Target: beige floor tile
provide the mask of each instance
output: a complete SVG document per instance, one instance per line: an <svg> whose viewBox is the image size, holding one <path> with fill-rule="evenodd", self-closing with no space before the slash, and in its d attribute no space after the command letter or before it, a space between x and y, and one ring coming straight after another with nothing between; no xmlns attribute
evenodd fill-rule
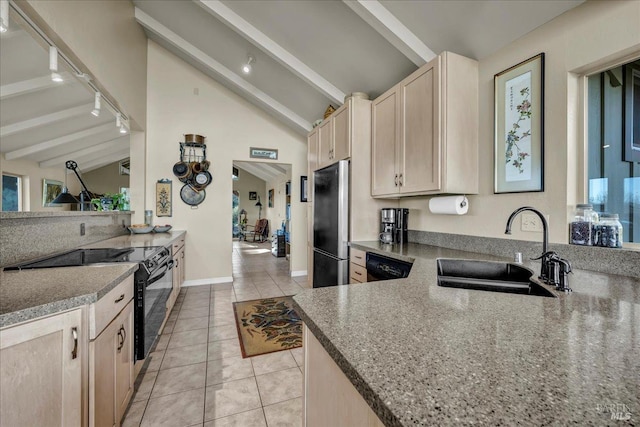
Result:
<svg viewBox="0 0 640 427"><path fill-rule="evenodd" d="M241 357L241 352L239 342L237 338L232 339L220 341L209 342L208 347L208 361L215 360L227 357Z"/></svg>
<svg viewBox="0 0 640 427"><path fill-rule="evenodd" d="M243 359L242 357L228 357L217 360L209 361L207 367L207 386L254 376L251 360L247 359Z"/></svg>
<svg viewBox="0 0 640 427"><path fill-rule="evenodd" d="M122 421L121 427L135 427L139 426L143 416L145 409L147 405L147 400L132 403L128 409L127 413Z"/></svg>
<svg viewBox="0 0 640 427"><path fill-rule="evenodd" d="M281 290L277 289L273 290L260 290L259 292L261 296L261 298L269 298L285 296L285 295Z"/></svg>
<svg viewBox="0 0 640 427"><path fill-rule="evenodd" d="M268 427L301 427L302 423L303 407L302 398L298 398L264 407L264 411L266 418Z"/></svg>
<svg viewBox="0 0 640 427"><path fill-rule="evenodd" d="M181 307L181 310L189 310L197 308L205 307L209 305L206 295L205 296L196 298L195 297L184 302L183 303Z"/></svg>
<svg viewBox="0 0 640 427"><path fill-rule="evenodd" d="M221 418L204 423L204 427L267 427L266 422L262 408L245 412Z"/></svg>
<svg viewBox="0 0 640 427"><path fill-rule="evenodd" d="M261 375L273 372L297 367L295 360L289 351L285 350L258 356L250 357L256 375Z"/></svg>
<svg viewBox="0 0 640 427"><path fill-rule="evenodd" d="M281 402L302 396L302 374L297 365L295 368L274 372L268 374L256 376L256 380L258 384L258 387L263 406L269 405Z"/></svg>
<svg viewBox="0 0 640 427"><path fill-rule="evenodd" d="M178 319L175 324L173 332L181 332L191 330L208 328L209 320L208 316L202 316L200 317L189 318L183 319Z"/></svg>
<svg viewBox="0 0 640 427"><path fill-rule="evenodd" d="M210 317L217 317L224 316L233 317L234 315L233 307L231 304L227 304L229 305L211 307L210 312Z"/></svg>
<svg viewBox="0 0 640 427"><path fill-rule="evenodd" d="M162 364L160 369L162 370L199 363L206 362L207 358L207 344L197 344L197 345L181 347L166 350Z"/></svg>
<svg viewBox="0 0 640 427"><path fill-rule="evenodd" d="M302 347L298 348L297 348L290 350L298 366L302 367L304 364L304 351Z"/></svg>
<svg viewBox="0 0 640 427"><path fill-rule="evenodd" d="M174 333L171 338L167 347L168 349L206 343L208 338L208 329L195 329L197 330L186 331Z"/></svg>
<svg viewBox="0 0 640 427"><path fill-rule="evenodd" d="M200 293L209 293L211 289L211 285L199 285L195 286L188 286L184 288L187 289L187 296Z"/></svg>
<svg viewBox="0 0 640 427"><path fill-rule="evenodd" d="M203 421L203 413L205 390L206 389L202 388L152 399L149 402L142 421L141 427L172 427L193 425Z"/></svg>
<svg viewBox="0 0 640 427"><path fill-rule="evenodd" d="M173 329L177 320L177 317L176 319L169 321L171 320L167 320L165 323L164 328L162 331L163 334L169 334L173 332Z"/></svg>
<svg viewBox="0 0 640 427"><path fill-rule="evenodd" d="M149 371L144 373L139 385L135 393L132 398L132 402L144 401L146 402L149 398L151 393L159 371Z"/></svg>
<svg viewBox="0 0 640 427"><path fill-rule="evenodd" d="M232 289L233 285L232 281L227 283L223 283L215 284L211 285L211 291L213 292L217 292L219 291Z"/></svg>
<svg viewBox="0 0 640 427"><path fill-rule="evenodd" d="M159 371L151 396L152 398L204 387L206 382L206 363L202 363L191 365L178 367Z"/></svg>
<svg viewBox="0 0 640 427"><path fill-rule="evenodd" d="M209 341L217 341L238 338L238 334L237 329L235 324L231 324L227 325L221 326L216 326L209 329Z"/></svg>
<svg viewBox="0 0 640 427"><path fill-rule="evenodd" d="M205 421L211 420L232 415L252 409L257 409L261 407L260 399L255 379L252 377L248 378L224 383L207 387L206 391L205 414Z"/></svg>
<svg viewBox="0 0 640 427"><path fill-rule="evenodd" d="M213 316L209 317L209 327L212 327L228 325L232 324L235 325L235 318L233 315L229 316L230 315L215 315L217 316Z"/></svg>
<svg viewBox="0 0 640 427"><path fill-rule="evenodd" d="M147 372L159 370L164 356L165 350L158 350L149 353L147 357L149 360L146 370Z"/></svg>
<svg viewBox="0 0 640 427"><path fill-rule="evenodd" d="M191 318L198 317L207 316L209 315L210 307L208 306L201 307L181 310L177 318L178 320L181 319Z"/></svg>
<svg viewBox="0 0 640 427"><path fill-rule="evenodd" d="M172 335L170 334L162 334L158 339L155 349L154 348L155 351L162 350L166 349Z"/></svg>
<svg viewBox="0 0 640 427"><path fill-rule="evenodd" d="M258 290L254 290L256 291L237 291L236 293L236 297L238 301L245 301L256 300L261 298L260 294Z"/></svg>

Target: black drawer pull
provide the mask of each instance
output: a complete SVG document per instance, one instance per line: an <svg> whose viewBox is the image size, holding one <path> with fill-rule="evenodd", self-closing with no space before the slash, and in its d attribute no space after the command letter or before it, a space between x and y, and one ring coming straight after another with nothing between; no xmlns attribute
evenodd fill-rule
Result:
<svg viewBox="0 0 640 427"><path fill-rule="evenodd" d="M121 296L114 301L114 303L117 303L123 300L125 296L123 293Z"/></svg>

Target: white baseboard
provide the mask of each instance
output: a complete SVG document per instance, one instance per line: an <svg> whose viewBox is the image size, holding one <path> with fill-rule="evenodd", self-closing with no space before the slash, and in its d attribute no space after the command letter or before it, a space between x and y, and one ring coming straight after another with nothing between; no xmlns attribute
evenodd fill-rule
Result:
<svg viewBox="0 0 640 427"><path fill-rule="evenodd" d="M231 283L234 279L230 276L226 277L222 277L202 279L190 280L185 281L182 285L182 287L186 287L195 286L215 284L224 283Z"/></svg>
<svg viewBox="0 0 640 427"><path fill-rule="evenodd" d="M292 271L291 273L291 277L305 276L309 273L308 272L307 270L301 270L297 271Z"/></svg>

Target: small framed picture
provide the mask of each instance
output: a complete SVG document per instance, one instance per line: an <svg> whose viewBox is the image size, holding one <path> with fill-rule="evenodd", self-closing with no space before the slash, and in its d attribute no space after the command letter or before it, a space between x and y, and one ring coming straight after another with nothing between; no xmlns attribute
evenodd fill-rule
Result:
<svg viewBox="0 0 640 427"><path fill-rule="evenodd" d="M494 193L539 192L544 191L544 52L493 76L495 93L494 102L494 124L495 128L494 141Z"/></svg>
<svg viewBox="0 0 640 427"><path fill-rule="evenodd" d="M56 180L47 179L43 179L43 194L42 203L43 207L49 207L60 206L51 202L54 200L61 194L63 186L63 182Z"/></svg>
<svg viewBox="0 0 640 427"><path fill-rule="evenodd" d="M268 192L268 206L269 208L273 208L274 206L274 189L270 189Z"/></svg>
<svg viewBox="0 0 640 427"><path fill-rule="evenodd" d="M249 194L249 200L257 200L257 192L253 191L250 191Z"/></svg>
<svg viewBox="0 0 640 427"><path fill-rule="evenodd" d="M300 179L301 185L301 192L300 201L303 202L307 202L308 200L308 181L307 176L301 176L301 181Z"/></svg>

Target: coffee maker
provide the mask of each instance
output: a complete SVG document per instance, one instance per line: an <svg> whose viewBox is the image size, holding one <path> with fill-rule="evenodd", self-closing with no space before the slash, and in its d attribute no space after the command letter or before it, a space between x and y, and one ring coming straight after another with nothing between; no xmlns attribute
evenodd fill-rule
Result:
<svg viewBox="0 0 640 427"><path fill-rule="evenodd" d="M380 241L383 243L406 243L408 239L408 218L409 210L404 208L383 208L381 211L381 224Z"/></svg>

